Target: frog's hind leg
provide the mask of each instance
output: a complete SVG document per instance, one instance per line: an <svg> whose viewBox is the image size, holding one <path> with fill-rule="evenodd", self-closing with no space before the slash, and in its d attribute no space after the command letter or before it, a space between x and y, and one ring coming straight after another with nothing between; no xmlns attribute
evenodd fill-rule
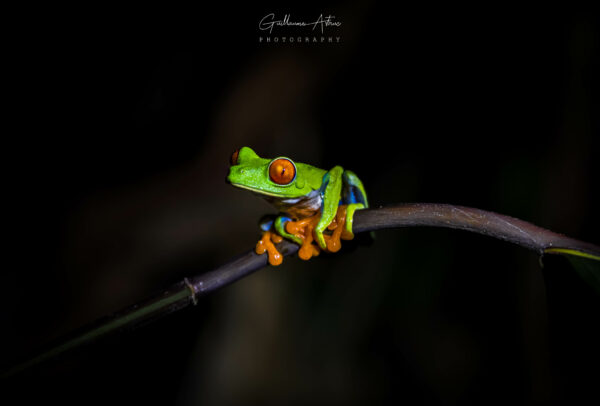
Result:
<svg viewBox="0 0 600 406"><path fill-rule="evenodd" d="M369 208L366 192L362 183L358 176L351 171L345 170L343 173L343 181L342 200L343 204L350 204L359 203L365 206L363 208Z"/></svg>
<svg viewBox="0 0 600 406"><path fill-rule="evenodd" d="M346 220L344 226L344 232L342 236L343 239L353 239L354 235L352 230L353 222L353 218L355 211L369 207L365 189L361 181L356 174L346 169L343 174L344 186L342 193L342 203L347 204L346 213Z"/></svg>

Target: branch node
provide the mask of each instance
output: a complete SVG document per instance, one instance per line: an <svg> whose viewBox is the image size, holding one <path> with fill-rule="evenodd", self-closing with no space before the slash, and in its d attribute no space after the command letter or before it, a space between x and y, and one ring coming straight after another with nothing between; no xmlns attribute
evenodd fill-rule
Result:
<svg viewBox="0 0 600 406"><path fill-rule="evenodd" d="M190 298L194 306L198 304L198 301L197 296L198 292L195 286L191 283L187 277L183 279L183 281L190 291L191 291Z"/></svg>

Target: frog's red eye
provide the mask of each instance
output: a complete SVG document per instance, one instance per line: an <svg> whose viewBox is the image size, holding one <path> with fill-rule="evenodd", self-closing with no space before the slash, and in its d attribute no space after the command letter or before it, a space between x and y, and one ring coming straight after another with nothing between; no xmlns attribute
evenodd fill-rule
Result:
<svg viewBox="0 0 600 406"><path fill-rule="evenodd" d="M284 158L277 158L270 163L269 170L269 175L271 180L276 183L280 185L286 185L290 183L294 180L296 173L296 168L292 161L288 159Z"/></svg>
<svg viewBox="0 0 600 406"><path fill-rule="evenodd" d="M238 163L239 153L239 149L234 151L230 159L231 165L237 165Z"/></svg>

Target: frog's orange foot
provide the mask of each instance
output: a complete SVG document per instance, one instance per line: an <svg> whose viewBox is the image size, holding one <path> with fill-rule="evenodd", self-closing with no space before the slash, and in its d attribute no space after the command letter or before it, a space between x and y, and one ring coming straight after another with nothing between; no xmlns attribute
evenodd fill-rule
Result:
<svg viewBox="0 0 600 406"><path fill-rule="evenodd" d="M354 238L353 234L348 232L344 226L346 221L346 205L339 206L337 211L336 216L332 222L327 229L332 231L331 235L324 234L324 238L327 245L327 250L330 252L338 252L341 248L341 240L351 240Z"/></svg>
<svg viewBox="0 0 600 406"><path fill-rule="evenodd" d="M270 231L265 231L260 239L256 245L255 252L260 255L261 254L268 253L268 260L271 265L276 266L281 264L283 260L283 256L281 254L277 249L274 244L278 243L282 241L282 237Z"/></svg>
<svg viewBox="0 0 600 406"><path fill-rule="evenodd" d="M321 248L316 244L314 236L314 230L322 216L318 214L313 216L296 221L287 221L285 224L285 231L303 241L297 255L302 259L307 261L314 256L319 256ZM341 250L341 240L349 240L353 239L353 234L347 231L345 226L346 218L346 205L339 206L335 217L331 224L327 227L328 233L323 235L326 243L326 250L333 253ZM270 264L276 266L282 264L283 258L274 245L282 241L281 236L272 231L265 231L261 239L257 244L255 250L257 254L268 253L268 259Z"/></svg>
<svg viewBox="0 0 600 406"><path fill-rule="evenodd" d="M319 255L320 251L319 247L313 243L314 238L313 235L313 231L320 218L320 214L300 220L287 222L285 226L287 232L302 240L302 244L298 252L298 255L301 259L306 260Z"/></svg>
<svg viewBox="0 0 600 406"><path fill-rule="evenodd" d="M285 225L286 232L293 235L301 240L302 244L299 250L298 255L301 259L306 260L319 255L320 251L320 247L316 244L313 232L320 219L321 215L317 215L296 221L288 221ZM325 240L328 252L338 252L341 248L341 240L349 240L353 239L353 234L348 232L344 226L346 219L346 204L338 207L337 215L327 229L330 233L322 235Z"/></svg>

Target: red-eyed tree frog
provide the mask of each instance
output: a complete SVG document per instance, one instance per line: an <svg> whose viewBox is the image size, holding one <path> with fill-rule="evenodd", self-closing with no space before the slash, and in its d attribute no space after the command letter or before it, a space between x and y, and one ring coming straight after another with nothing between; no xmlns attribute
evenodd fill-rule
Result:
<svg viewBox="0 0 600 406"><path fill-rule="evenodd" d="M337 166L328 171L306 164L295 162L285 156L272 159L260 158L250 147L243 147L233 153L227 181L236 187L248 190L263 197L280 211L280 215L264 217L260 224L263 234L255 249L258 254L268 253L269 263L273 265L281 265L282 257L273 244L280 242L282 237L300 244L299 257L306 260L318 254L320 249L335 253L341 246L340 239L353 239L352 227L354 211L368 207L366 192L360 179L352 172Z"/></svg>

